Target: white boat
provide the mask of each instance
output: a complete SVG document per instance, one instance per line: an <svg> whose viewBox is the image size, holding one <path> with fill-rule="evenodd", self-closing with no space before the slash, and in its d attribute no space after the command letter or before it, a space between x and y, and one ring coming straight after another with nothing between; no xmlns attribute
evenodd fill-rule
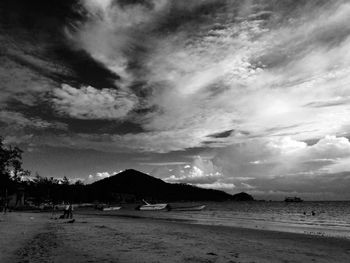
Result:
<svg viewBox="0 0 350 263"><path fill-rule="evenodd" d="M102 211L114 211L122 209L121 208L121 206L116 206L118 207L106 207L102 208Z"/></svg>
<svg viewBox="0 0 350 263"><path fill-rule="evenodd" d="M194 206L180 207L175 207L169 206L169 210L172 211L200 211L202 210L207 206L203 205L196 205L198 206Z"/></svg>
<svg viewBox="0 0 350 263"><path fill-rule="evenodd" d="M166 208L167 208L168 204L164 203L152 204L149 203L144 200L141 200L146 204L139 206L141 207L138 207L139 210L150 211L158 210L162 210Z"/></svg>

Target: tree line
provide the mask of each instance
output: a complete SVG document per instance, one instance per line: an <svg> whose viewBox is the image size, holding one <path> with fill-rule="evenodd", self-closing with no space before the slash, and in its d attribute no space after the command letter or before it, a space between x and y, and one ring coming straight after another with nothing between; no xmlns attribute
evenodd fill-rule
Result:
<svg viewBox="0 0 350 263"><path fill-rule="evenodd" d="M70 182L68 178L58 179L51 177L51 178L40 176L37 172L33 178L30 171L23 169L22 164L22 157L23 151L17 147L5 144L4 139L0 137L0 206L8 208L11 198L21 199L24 194L26 200L34 205L38 205L44 203L49 203L58 204L64 202L84 202L87 198L87 194L84 190L84 184L80 181L73 183ZM20 200L15 200L15 206L22 201Z"/></svg>

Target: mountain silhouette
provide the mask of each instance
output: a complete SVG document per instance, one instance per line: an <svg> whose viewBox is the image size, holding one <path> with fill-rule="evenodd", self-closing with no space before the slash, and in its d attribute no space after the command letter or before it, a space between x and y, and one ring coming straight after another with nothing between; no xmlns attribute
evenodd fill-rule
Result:
<svg viewBox="0 0 350 263"><path fill-rule="evenodd" d="M133 169L129 169L122 172L101 180L95 182L89 185L90 194L95 200L114 201L118 201L125 200L134 201L143 199L154 200L179 201L198 201L202 200L223 201L229 200L246 201L254 200L251 196L245 193L240 193L238 197L219 190L205 189L186 184L177 184L167 183L159 179Z"/></svg>
<svg viewBox="0 0 350 263"><path fill-rule="evenodd" d="M232 200L235 201L254 201L254 198L250 195L244 192L242 192L237 194L236 194L232 196Z"/></svg>

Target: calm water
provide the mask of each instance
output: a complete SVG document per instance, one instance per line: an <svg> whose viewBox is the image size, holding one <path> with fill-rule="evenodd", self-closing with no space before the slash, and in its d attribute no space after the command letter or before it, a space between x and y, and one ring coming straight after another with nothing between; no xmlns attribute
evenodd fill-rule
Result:
<svg viewBox="0 0 350 263"><path fill-rule="evenodd" d="M321 226L329 226L350 227L350 202L308 202L296 203L274 202L227 202L223 203L209 203L206 209L195 215L195 214L188 213L187 217L197 217L201 219L224 221L232 219L253 220L285 223L298 224L305 224ZM311 215L313 211L315 215Z"/></svg>
<svg viewBox="0 0 350 263"><path fill-rule="evenodd" d="M197 223L218 225L235 226L241 226L245 227L296 232L324 235L339 236L350 238L350 202L308 202L296 203L274 202L236 202L208 203L205 210L197 212L168 212L170 217L182 219L190 219Z"/></svg>
<svg viewBox="0 0 350 263"><path fill-rule="evenodd" d="M170 220L185 220L191 223L198 224L217 225L243 227L252 228L283 231L299 233L306 233L318 235L333 236L350 238L350 201L342 202L308 202L296 203L274 202L204 202L201 204L206 204L206 208L202 211L185 211L134 211L131 207L122 209L111 214L116 215L129 215L150 218L156 218ZM170 204L174 206L177 205L181 206L193 204L189 203L181 204Z"/></svg>

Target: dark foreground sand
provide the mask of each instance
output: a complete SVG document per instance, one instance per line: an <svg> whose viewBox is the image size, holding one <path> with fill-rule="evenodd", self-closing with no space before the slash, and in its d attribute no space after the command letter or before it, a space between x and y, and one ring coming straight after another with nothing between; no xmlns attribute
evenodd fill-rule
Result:
<svg viewBox="0 0 350 263"><path fill-rule="evenodd" d="M232 262L350 262L350 240L278 232L227 227L193 225L185 223L135 218L126 218L90 215L77 215L75 223L66 223L61 220L50 220L50 214L30 213L12 213L4 216L0 215L0 263L13 262Z"/></svg>

